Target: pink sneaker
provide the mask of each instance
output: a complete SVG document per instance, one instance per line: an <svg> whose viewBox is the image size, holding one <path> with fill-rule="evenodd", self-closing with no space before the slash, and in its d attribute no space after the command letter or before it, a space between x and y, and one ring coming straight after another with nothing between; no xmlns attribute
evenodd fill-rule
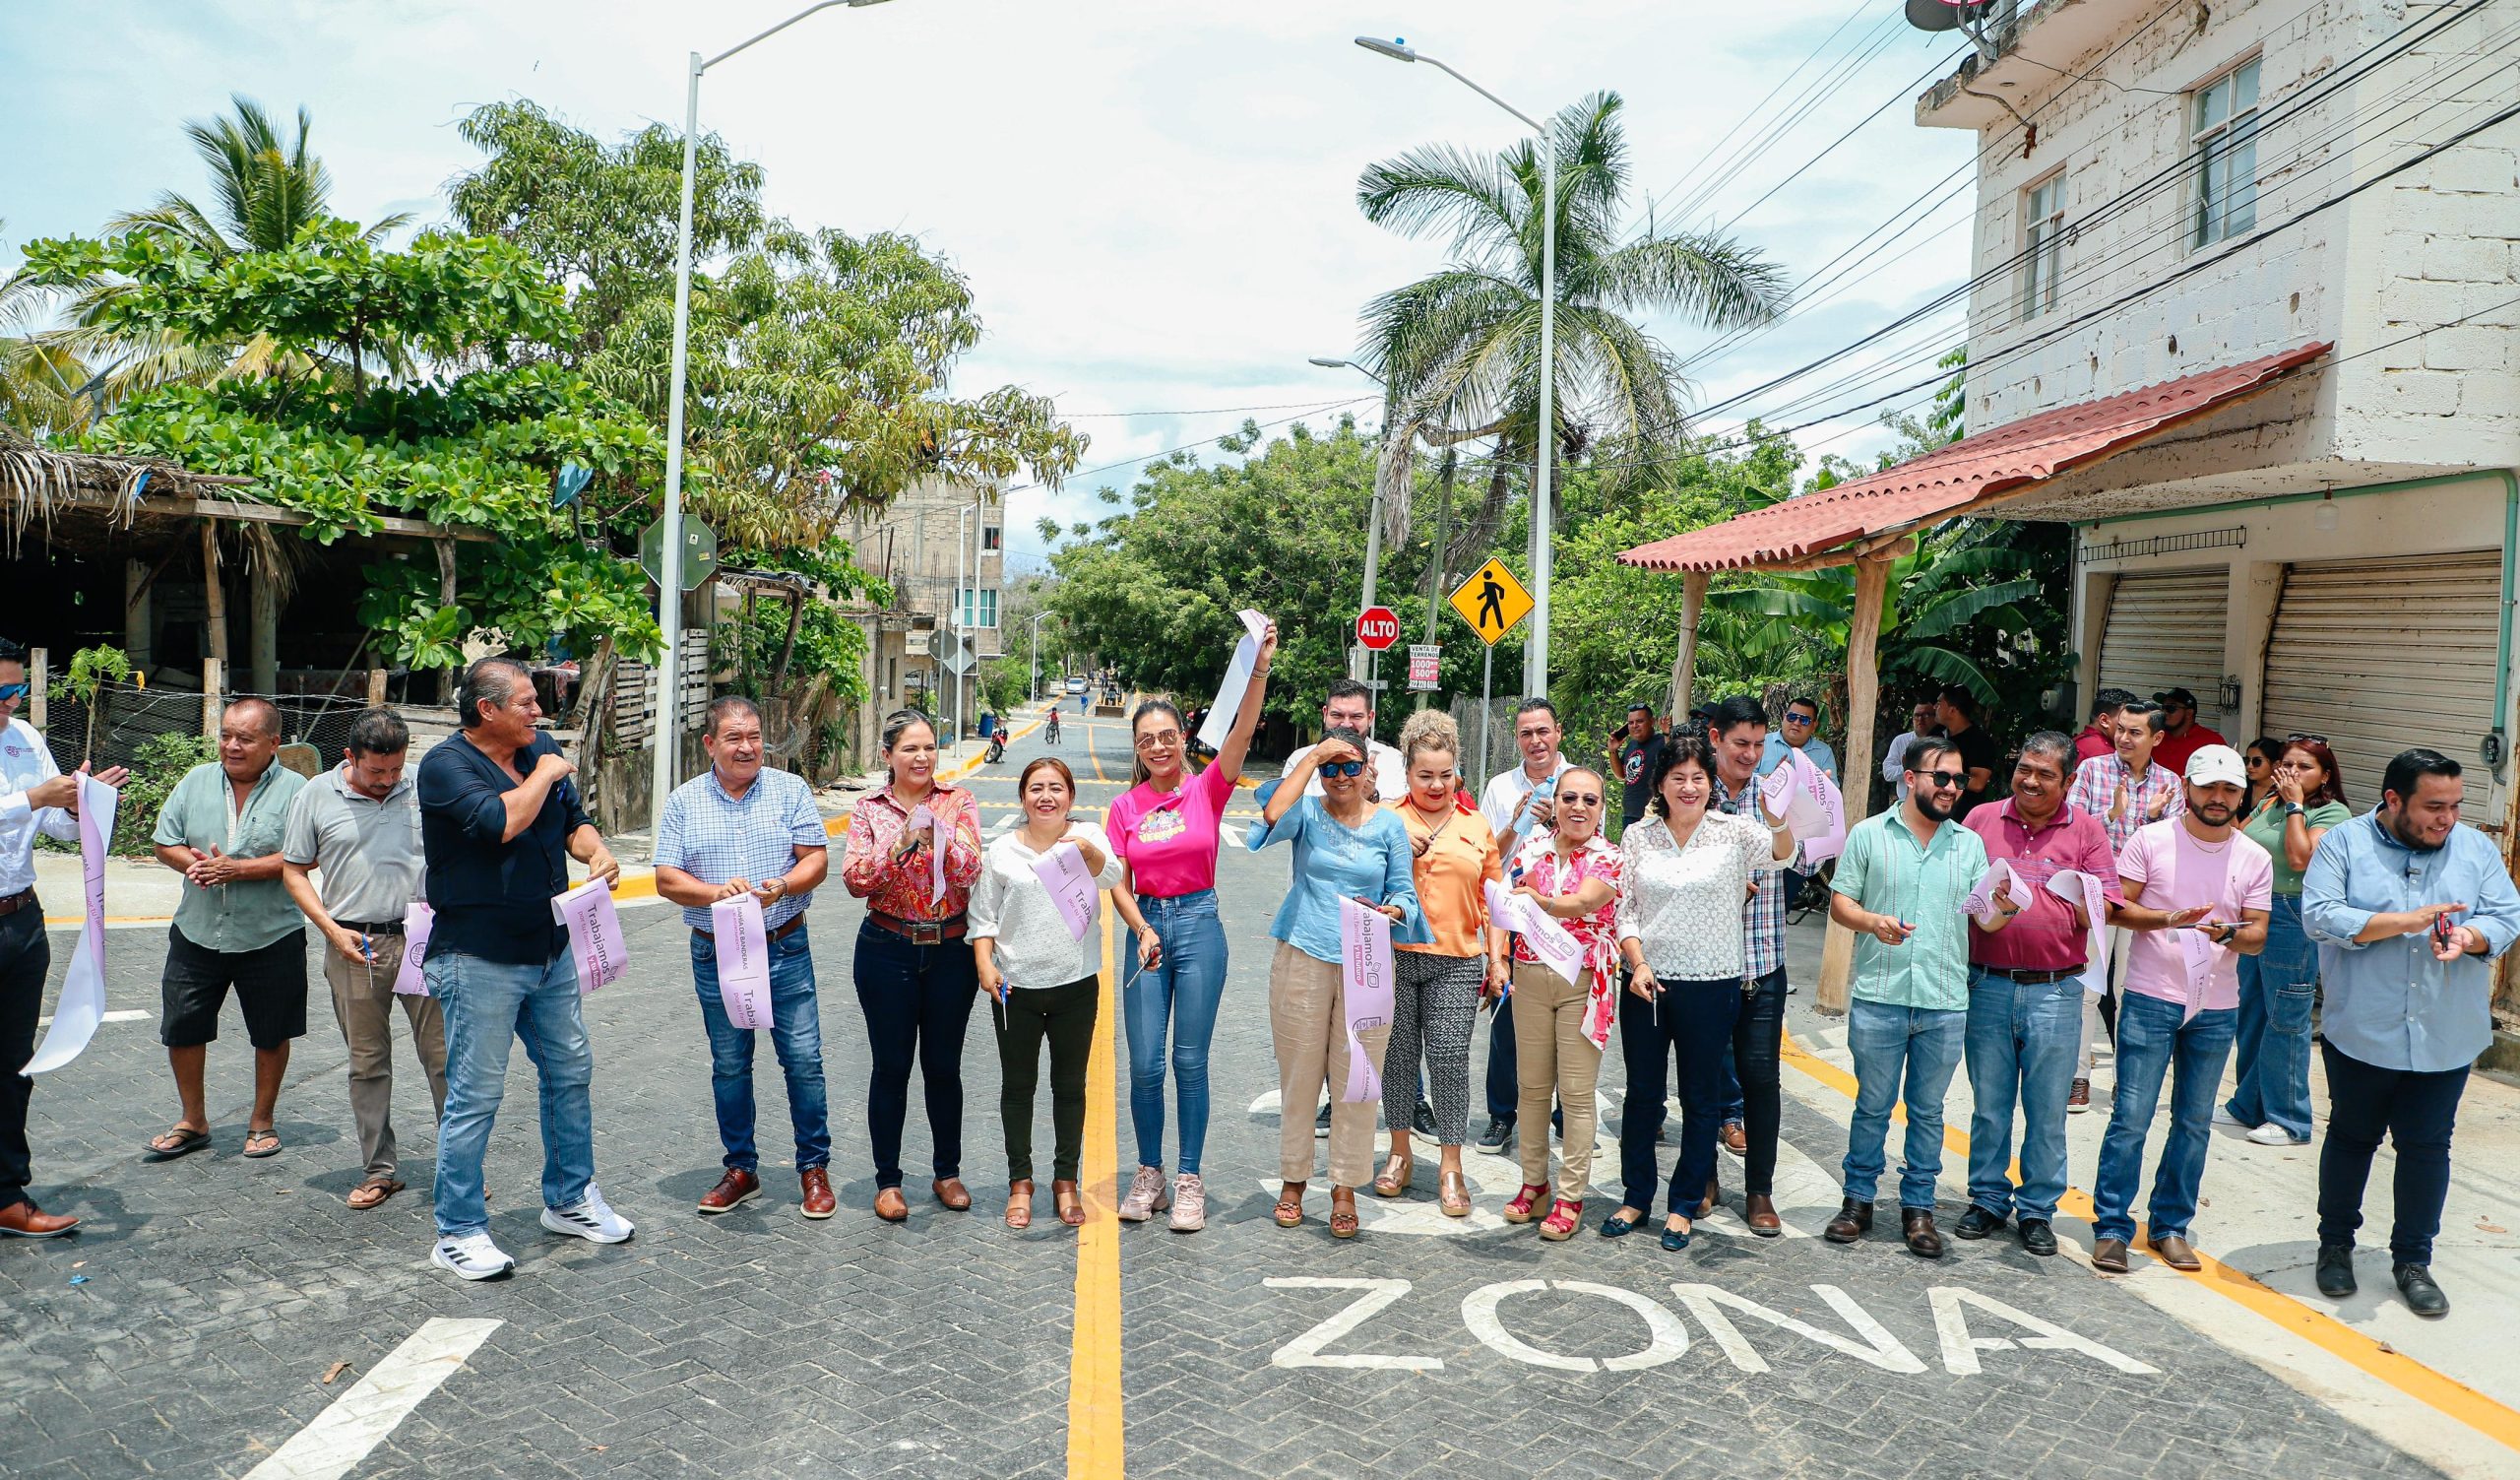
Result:
<svg viewBox="0 0 2520 1480"><path fill-rule="evenodd" d="M1172 1184L1170 1230L1176 1233L1197 1232L1205 1227L1205 1198L1203 1182L1199 1174L1183 1173L1176 1176Z"/></svg>
<svg viewBox="0 0 2520 1480"><path fill-rule="evenodd" d="M1141 1165L1137 1169L1130 1189L1115 1213L1121 1221L1144 1222L1156 1211L1164 1209L1171 1203L1166 1191L1165 1178L1161 1168Z"/></svg>

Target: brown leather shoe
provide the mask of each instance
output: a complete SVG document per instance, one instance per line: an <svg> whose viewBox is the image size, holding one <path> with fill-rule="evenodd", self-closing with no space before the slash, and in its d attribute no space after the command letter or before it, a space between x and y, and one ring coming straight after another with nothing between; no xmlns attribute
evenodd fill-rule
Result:
<svg viewBox="0 0 2520 1480"><path fill-rule="evenodd" d="M1929 1209L1902 1208L1903 1238L1910 1252L1921 1258L1939 1259L1944 1252L1944 1242L1934 1223L1933 1212Z"/></svg>
<svg viewBox="0 0 2520 1480"><path fill-rule="evenodd" d="M2066 1109L2069 1114L2087 1113L2091 1107L2091 1086L2088 1078L2076 1078L2071 1081Z"/></svg>
<svg viewBox="0 0 2520 1480"><path fill-rule="evenodd" d="M1781 1237L1782 1224L1770 1194L1747 1193L1744 1198L1744 1213L1747 1226L1754 1235L1764 1238Z"/></svg>
<svg viewBox="0 0 2520 1480"><path fill-rule="evenodd" d="M909 1215L906 1197L901 1189L896 1186L879 1190L874 1199L873 1210L879 1218L892 1223L905 1223Z"/></svg>
<svg viewBox="0 0 2520 1480"><path fill-rule="evenodd" d="M972 1205L972 1195L958 1177L936 1179L932 1185L932 1191L938 1201L949 1210L959 1211L968 1210Z"/></svg>
<svg viewBox="0 0 2520 1480"><path fill-rule="evenodd" d="M1720 1139L1724 1149L1735 1156L1745 1156L1747 1147L1745 1126L1740 1122L1727 1122L1721 1128Z"/></svg>
<svg viewBox="0 0 2520 1480"><path fill-rule="evenodd" d="M718 1184L699 1199L696 1210L705 1215L723 1214L760 1194L761 1187L757 1174L740 1168L728 1168Z"/></svg>
<svg viewBox="0 0 2520 1480"><path fill-rule="evenodd" d="M2186 1239L2176 1234L2147 1239L2147 1246L2164 1263L2174 1269L2184 1272L2195 1272L2202 1268L2201 1260Z"/></svg>
<svg viewBox="0 0 2520 1480"><path fill-rule="evenodd" d="M1871 1203L1846 1197L1840 1211L1824 1228L1824 1237L1827 1241L1840 1244L1852 1244L1870 1231L1873 1222L1874 1208Z"/></svg>
<svg viewBox="0 0 2520 1480"><path fill-rule="evenodd" d="M1720 1203L1721 1197L1720 1179L1711 1176L1705 1188L1703 1197L1695 1210L1689 1215L1693 1223L1710 1215Z"/></svg>
<svg viewBox="0 0 2520 1480"><path fill-rule="evenodd" d="M55 1238L74 1232L81 1221L77 1216L45 1214L31 1201L23 1199L8 1207L0 1209L0 1236L20 1238Z"/></svg>
<svg viewBox="0 0 2520 1480"><path fill-rule="evenodd" d="M2128 1272L2128 1246L2125 1240L2106 1238L2097 1241L2093 1248L2091 1261L2093 1268L2107 1273L2123 1274Z"/></svg>
<svg viewBox="0 0 2520 1480"><path fill-rule="evenodd" d="M830 1186L827 1168L818 1166L804 1169L800 1172L801 1200L800 1211L805 1218L817 1220L831 1218L836 1210L836 1199Z"/></svg>

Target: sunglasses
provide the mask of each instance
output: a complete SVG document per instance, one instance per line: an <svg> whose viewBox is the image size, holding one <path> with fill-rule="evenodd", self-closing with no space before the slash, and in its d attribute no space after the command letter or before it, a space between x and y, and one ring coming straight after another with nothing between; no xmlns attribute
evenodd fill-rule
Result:
<svg viewBox="0 0 2520 1480"><path fill-rule="evenodd" d="M1785 724L1809 726L1815 723L1815 716L1800 714L1789 711L1783 716Z"/></svg>
<svg viewBox="0 0 2520 1480"><path fill-rule="evenodd" d="M1603 795L1561 791L1555 795L1559 805L1589 806L1602 804Z"/></svg>
<svg viewBox="0 0 2520 1480"><path fill-rule="evenodd" d="M1183 738L1181 732L1173 729L1138 738L1134 742L1134 748L1141 753L1181 744Z"/></svg>
<svg viewBox="0 0 2520 1480"><path fill-rule="evenodd" d="M1918 784L1933 790L1959 789L1966 781L1966 773L1957 771L1912 772L1918 779Z"/></svg>
<svg viewBox="0 0 2520 1480"><path fill-rule="evenodd" d="M1326 778L1352 778L1360 775L1365 768L1365 762L1358 760L1340 762L1327 762L1318 767L1319 773Z"/></svg>
<svg viewBox="0 0 2520 1480"><path fill-rule="evenodd" d="M2323 744L2329 743L2327 738L2321 735L2302 733L2296 733L2287 736L2287 743L2305 742Z"/></svg>
<svg viewBox="0 0 2520 1480"><path fill-rule="evenodd" d="M2249 767L2258 767L2272 764L2267 758L2261 755L2252 754L2244 757L2244 764Z"/></svg>
<svg viewBox="0 0 2520 1480"><path fill-rule="evenodd" d="M22 698L30 692L31 685L25 681L0 685L0 703Z"/></svg>

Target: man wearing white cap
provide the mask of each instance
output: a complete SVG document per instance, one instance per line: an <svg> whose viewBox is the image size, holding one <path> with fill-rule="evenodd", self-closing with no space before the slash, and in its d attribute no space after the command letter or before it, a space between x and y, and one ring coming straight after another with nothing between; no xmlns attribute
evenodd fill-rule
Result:
<svg viewBox="0 0 2520 1480"><path fill-rule="evenodd" d="M2154 1177L2149 1209L2148 1247L2167 1264L2185 1271L2201 1267L2186 1236L2196 1207L2219 1083L2237 1029L2237 955L2257 953L2264 943L2273 888L2272 856L2237 830L2237 813L2246 790L2243 759L2228 745L2208 744L2196 749L2185 765L2184 813L2144 825L2123 846L2117 863L2127 904L2113 918L2133 933L2117 1022L2117 1067L2111 1123L2104 1139L2093 1189L2095 1269L2125 1273L2144 1145L2166 1076L2173 1080L2172 1119Z"/></svg>

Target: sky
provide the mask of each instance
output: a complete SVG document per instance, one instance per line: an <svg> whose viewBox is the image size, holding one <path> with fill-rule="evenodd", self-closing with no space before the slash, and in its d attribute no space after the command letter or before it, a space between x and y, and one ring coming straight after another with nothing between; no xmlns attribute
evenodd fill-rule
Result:
<svg viewBox="0 0 2520 1480"><path fill-rule="evenodd" d="M1970 134L1917 128L1909 102L1955 43L1900 25L1893 0L1787 0L1733 11L1655 0L1388 0L1228 6L1126 0L896 0L820 14L709 71L700 89L700 123L765 168L769 209L800 225L908 231L969 276L988 335L955 372L958 395L1012 382L1050 396L1092 440L1081 476L1060 492L1021 487L1009 496L1008 551L1019 570L1041 560L1035 521L1096 518L1095 487L1129 485L1136 464L1183 444L1206 456L1242 421L1377 419L1379 392L1360 374L1306 362L1357 354L1359 309L1372 296L1445 265L1445 242L1403 238L1364 222L1353 195L1362 166L1426 143L1502 150L1522 125L1437 69L1376 57L1351 43L1357 32L1403 37L1536 117L1602 90L1624 97L1636 221L1729 229L1803 280L1911 205L1922 225L1849 259L1857 271L1769 331L1691 364L1693 406L1711 406L1852 342L1966 277ZM0 272L30 237L95 230L111 213L205 184L179 129L244 94L281 115L305 104L343 216L445 219L443 185L478 161L454 128L478 103L527 97L602 138L681 116L687 53L717 53L794 12L802 0L17 0L0 6L0 127L23 143L0 175ZM1934 345L1855 380L1910 335L1827 372L1702 418L1700 430L1729 430L1753 412L1780 425L1825 418L1797 440L1860 459L1893 440L1854 404L1925 378ZM1648 320L1649 331L1686 357L1711 341L1688 323Z"/></svg>

